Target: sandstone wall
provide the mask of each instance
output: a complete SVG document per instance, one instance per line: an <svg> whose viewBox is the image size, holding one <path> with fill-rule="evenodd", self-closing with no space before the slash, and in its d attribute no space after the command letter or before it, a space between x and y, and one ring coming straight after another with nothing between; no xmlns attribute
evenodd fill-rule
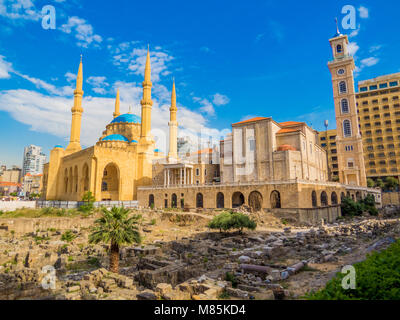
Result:
<svg viewBox="0 0 400 320"><path fill-rule="evenodd" d="M5 201L0 201L0 211L8 212L9 211L14 211L18 209L27 208L36 208L36 202L34 201L9 201L11 202Z"/></svg>
<svg viewBox="0 0 400 320"><path fill-rule="evenodd" d="M383 206L390 205L400 205L400 193L398 192L384 192L386 193L382 193L382 204Z"/></svg>

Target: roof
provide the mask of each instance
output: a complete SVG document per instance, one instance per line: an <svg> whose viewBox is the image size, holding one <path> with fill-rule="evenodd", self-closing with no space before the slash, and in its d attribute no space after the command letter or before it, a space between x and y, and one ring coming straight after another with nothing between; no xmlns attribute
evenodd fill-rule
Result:
<svg viewBox="0 0 400 320"><path fill-rule="evenodd" d="M282 127L286 127L291 126L301 125L305 123L304 122L289 121L285 122L279 123Z"/></svg>
<svg viewBox="0 0 400 320"><path fill-rule="evenodd" d="M296 151L298 150L294 147L290 145L285 144L287 145L282 145L278 147L278 151Z"/></svg>
<svg viewBox="0 0 400 320"><path fill-rule="evenodd" d="M276 133L279 134L288 133L297 132L301 130L299 129L293 129L285 128L280 130Z"/></svg>
<svg viewBox="0 0 400 320"><path fill-rule="evenodd" d="M53 148L63 148L63 146L61 145L57 145Z"/></svg>
<svg viewBox="0 0 400 320"><path fill-rule="evenodd" d="M253 118L246 120L236 123L232 124L235 125L247 123L258 121L265 120L265 119L269 119L270 118L262 117L257 117Z"/></svg>
<svg viewBox="0 0 400 320"><path fill-rule="evenodd" d="M12 187L10 186L22 187L22 184L11 182L1 182L0 180L0 186L3 187Z"/></svg>
<svg viewBox="0 0 400 320"><path fill-rule="evenodd" d="M212 153L213 153L214 150L211 148L206 148L206 149L195 151L197 152L192 153L192 155L200 154L209 153L207 154Z"/></svg>
<svg viewBox="0 0 400 320"><path fill-rule="evenodd" d="M127 113L129 114L124 114L119 116L114 119L111 123L133 123L140 124L141 122L141 120L139 116L133 114Z"/></svg>
<svg viewBox="0 0 400 320"><path fill-rule="evenodd" d="M160 153L163 152L159 149L154 149L154 152L156 153Z"/></svg>
<svg viewBox="0 0 400 320"><path fill-rule="evenodd" d="M122 141L129 142L129 141L125 136L118 134L112 134L114 135L110 135L103 138L102 141Z"/></svg>

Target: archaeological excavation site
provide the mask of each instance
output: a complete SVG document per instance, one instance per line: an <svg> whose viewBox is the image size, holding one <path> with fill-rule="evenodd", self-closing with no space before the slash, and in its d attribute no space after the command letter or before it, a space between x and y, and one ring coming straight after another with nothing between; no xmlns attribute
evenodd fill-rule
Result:
<svg viewBox="0 0 400 320"><path fill-rule="evenodd" d="M125 209L128 217L135 217L135 222L140 241L120 246L115 256L111 243L93 241L93 234L100 231L94 228L109 209L95 209L88 215L75 210L55 209L21 209L14 212L3 213L0 217L0 300L239 300L305 300L322 298L327 284L341 274L343 267L365 263L371 257L396 249L400 233L400 208L392 206L384 208L376 215L372 216L366 212L356 217L342 216L332 223L327 223L323 220L313 225L292 219L279 217L271 213L253 212L250 207L243 206L234 210L206 212L202 210L184 212L177 209ZM245 217L251 224L243 227L218 225L218 218Z"/></svg>

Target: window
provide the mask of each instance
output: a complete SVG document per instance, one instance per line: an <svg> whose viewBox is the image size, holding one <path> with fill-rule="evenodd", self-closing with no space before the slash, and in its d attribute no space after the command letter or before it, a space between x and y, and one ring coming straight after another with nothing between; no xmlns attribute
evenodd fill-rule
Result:
<svg viewBox="0 0 400 320"><path fill-rule="evenodd" d="M336 49L337 53L342 53L343 52L343 48L342 45L338 44L340 45L337 45Z"/></svg>
<svg viewBox="0 0 400 320"><path fill-rule="evenodd" d="M374 86L370 86L369 89L370 90L377 90L378 86L377 88L377 85L372 85Z"/></svg>
<svg viewBox="0 0 400 320"><path fill-rule="evenodd" d="M354 167L354 163L353 160L349 160L348 163L348 168L353 168Z"/></svg>
<svg viewBox="0 0 400 320"><path fill-rule="evenodd" d="M349 113L349 104L347 99L342 99L341 102L341 109L343 114L345 114Z"/></svg>
<svg viewBox="0 0 400 320"><path fill-rule="evenodd" d="M204 170L204 174L206 177L207 173L207 169Z"/></svg>
<svg viewBox="0 0 400 320"><path fill-rule="evenodd" d="M366 87L361 87L360 90L360 92L364 92L368 91L368 88Z"/></svg>
<svg viewBox="0 0 400 320"><path fill-rule="evenodd" d="M390 84L390 88L391 87L397 86L398 85L398 81L393 81L395 82L390 82L389 86Z"/></svg>
<svg viewBox="0 0 400 320"><path fill-rule="evenodd" d="M199 176L200 175L200 171L197 167L196 172L196 176Z"/></svg>
<svg viewBox="0 0 400 320"><path fill-rule="evenodd" d="M347 85L345 81L341 81L339 84L339 91L341 94L346 93L347 93Z"/></svg>
<svg viewBox="0 0 400 320"><path fill-rule="evenodd" d="M387 83L383 83L379 85L380 90L381 89L389 87L388 86L388 84Z"/></svg>
<svg viewBox="0 0 400 320"><path fill-rule="evenodd" d="M348 120L344 120L343 123L343 127L344 137L351 137L352 135L351 122Z"/></svg>
<svg viewBox="0 0 400 320"><path fill-rule="evenodd" d="M249 140L249 145L250 151L255 151L255 140L253 139L251 140Z"/></svg>
<svg viewBox="0 0 400 320"><path fill-rule="evenodd" d="M343 69L339 69L337 72L338 75L344 75L345 74L345 70Z"/></svg>

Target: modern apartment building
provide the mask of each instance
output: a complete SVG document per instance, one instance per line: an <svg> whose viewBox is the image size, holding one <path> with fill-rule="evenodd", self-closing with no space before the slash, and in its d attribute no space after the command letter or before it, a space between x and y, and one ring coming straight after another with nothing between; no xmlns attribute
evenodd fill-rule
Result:
<svg viewBox="0 0 400 320"><path fill-rule="evenodd" d="M327 130L329 131L319 132L319 143L323 149L327 152L329 176L331 181L339 181L339 169L336 138L337 134L337 130Z"/></svg>
<svg viewBox="0 0 400 320"><path fill-rule="evenodd" d="M46 155L42 153L42 148L37 146L31 145L29 146L24 148L23 166L23 170L22 175L24 178L29 172L29 174L34 175L42 174L43 172L43 167L46 162Z"/></svg>
<svg viewBox="0 0 400 320"><path fill-rule="evenodd" d="M400 73L387 75L368 80L358 82L358 91L356 95L357 103L357 110L360 130L363 140L363 150L364 160L367 177L372 179L383 178L390 176L399 178L400 174ZM329 131L320 132L319 139L321 146L329 151L329 156L329 167L332 173L332 178L335 178L335 169L337 165L334 160L338 158L330 154L337 152L335 142L337 130L329 130ZM327 142L327 135L329 138Z"/></svg>

